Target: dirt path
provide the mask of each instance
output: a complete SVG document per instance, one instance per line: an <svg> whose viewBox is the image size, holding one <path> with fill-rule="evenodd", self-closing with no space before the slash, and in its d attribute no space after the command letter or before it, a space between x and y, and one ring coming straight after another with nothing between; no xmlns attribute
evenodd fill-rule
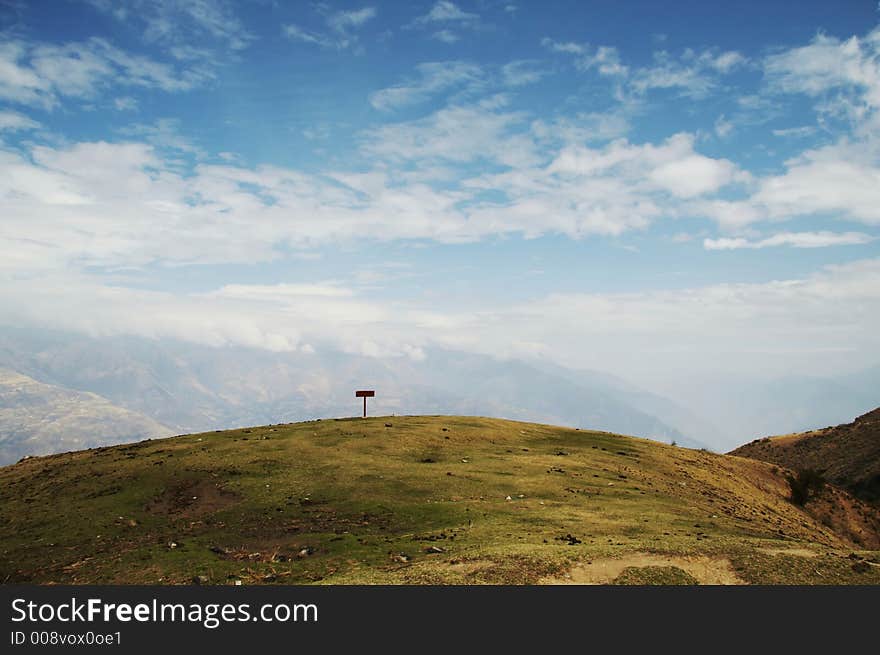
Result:
<svg viewBox="0 0 880 655"><path fill-rule="evenodd" d="M700 556L684 556L662 555L647 553L636 553L619 558L602 558L576 564L566 575L543 579L541 584L574 584L593 585L610 583L629 567L676 567L685 571L698 580L700 584L715 585L731 585L746 584L736 575L728 559Z"/></svg>

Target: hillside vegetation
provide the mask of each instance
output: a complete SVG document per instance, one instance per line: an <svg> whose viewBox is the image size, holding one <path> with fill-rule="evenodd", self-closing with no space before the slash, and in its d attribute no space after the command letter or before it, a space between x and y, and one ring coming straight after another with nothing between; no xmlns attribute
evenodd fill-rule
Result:
<svg viewBox="0 0 880 655"><path fill-rule="evenodd" d="M837 486L846 489L859 498L880 505L880 407L857 418L851 423L802 433L759 439L733 450L731 454L767 461L795 470L811 469L821 471L827 480Z"/></svg>
<svg viewBox="0 0 880 655"><path fill-rule="evenodd" d="M859 546L790 502L784 469L763 462L697 451L612 434L485 418L417 416L316 421L191 435L31 459L0 469L0 581L48 583L244 584L265 583L501 583L583 582L588 583L880 583L879 553ZM855 514L856 530L872 530L869 518Z"/></svg>

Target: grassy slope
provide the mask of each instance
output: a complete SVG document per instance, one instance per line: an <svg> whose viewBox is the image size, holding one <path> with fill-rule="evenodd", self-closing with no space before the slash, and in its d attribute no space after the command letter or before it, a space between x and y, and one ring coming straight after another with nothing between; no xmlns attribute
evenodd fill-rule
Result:
<svg viewBox="0 0 880 655"><path fill-rule="evenodd" d="M640 573L627 566L623 580L689 580L662 561L719 563L741 582L832 583L880 583L880 565L848 558L854 546L787 501L783 471L763 462L684 449L635 438L494 419L428 416L330 420L193 435L32 459L0 469L0 581L50 583L187 583L200 574L213 583L306 583L409 583L448 582L531 583L547 578L564 579L568 571L638 555L656 564ZM863 552L859 556L876 562L878 553Z"/></svg>
<svg viewBox="0 0 880 655"><path fill-rule="evenodd" d="M846 489L865 500L880 505L880 409L875 409L850 423L808 432L755 440L736 449L731 454L762 460L795 469L813 468L823 471L827 479L838 486Z"/></svg>

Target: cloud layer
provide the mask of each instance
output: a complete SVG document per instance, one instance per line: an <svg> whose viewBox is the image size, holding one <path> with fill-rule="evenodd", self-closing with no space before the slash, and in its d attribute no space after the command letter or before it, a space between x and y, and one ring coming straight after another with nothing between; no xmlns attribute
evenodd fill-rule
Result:
<svg viewBox="0 0 880 655"><path fill-rule="evenodd" d="M517 56L476 58L477 49L448 50L497 28L498 12L443 0L399 15L390 29L382 6L358 5L341 10L318 4L274 22L269 37L221 1L117 4L95 0L99 9L135 31L146 55L101 36L56 42L18 37L0 43L0 48L0 149L0 299L5 323L62 327L100 335L121 333L280 350L331 348L363 354L418 357L426 346L441 345L506 356L543 355L585 367L673 369L686 353L689 367L810 367L827 356L854 362L877 350L880 201L880 29L843 39L821 34L804 43L749 51L708 47L647 51L635 58L622 46L537 35ZM479 244L488 261L495 246L516 252L524 269L532 266L530 244L538 238L581 245L585 261L602 249L665 257L675 243L689 282L642 280L642 290L626 292L627 264L614 262L596 281L584 273L575 292L567 278L534 283L516 296L501 285L487 292L478 272L462 282L472 294L457 305L433 288L404 292L387 274L380 289L368 275L302 274L296 264L329 249L361 251L391 242L425 249L427 260L455 244ZM213 108L195 104L176 116L173 102L223 84L223 69L261 49L261 37L284 49L273 83L294 85L285 77L304 52L327 73L400 39L430 41L431 55L405 62L391 80L364 80L352 107L321 107L321 123L288 120L316 97L271 94L283 111L265 145L247 158L224 142L238 128L230 117L240 99L248 67L234 68L238 86L222 98L222 121L203 128L198 121ZM746 264L782 256L814 258L791 275L752 276ZM67 116L101 112L68 132ZM197 293L184 283L191 272L204 275ZM308 144L297 143L289 134L307 134ZM109 115L113 130L98 125ZM692 282L703 272L713 281ZM203 134L223 135L208 144Z"/></svg>

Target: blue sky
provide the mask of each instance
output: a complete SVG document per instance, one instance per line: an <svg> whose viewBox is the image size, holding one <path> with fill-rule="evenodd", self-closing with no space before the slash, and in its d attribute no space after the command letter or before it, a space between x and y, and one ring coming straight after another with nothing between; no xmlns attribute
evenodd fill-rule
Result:
<svg viewBox="0 0 880 655"><path fill-rule="evenodd" d="M876 2L820 3L493 2L331 3L70 0L62 2L3 2L0 16L0 323L287 350L339 350L383 356L418 357L435 345L505 356L544 357L573 366L612 370L649 385L704 374L842 371L877 362L880 336L880 14Z"/></svg>

